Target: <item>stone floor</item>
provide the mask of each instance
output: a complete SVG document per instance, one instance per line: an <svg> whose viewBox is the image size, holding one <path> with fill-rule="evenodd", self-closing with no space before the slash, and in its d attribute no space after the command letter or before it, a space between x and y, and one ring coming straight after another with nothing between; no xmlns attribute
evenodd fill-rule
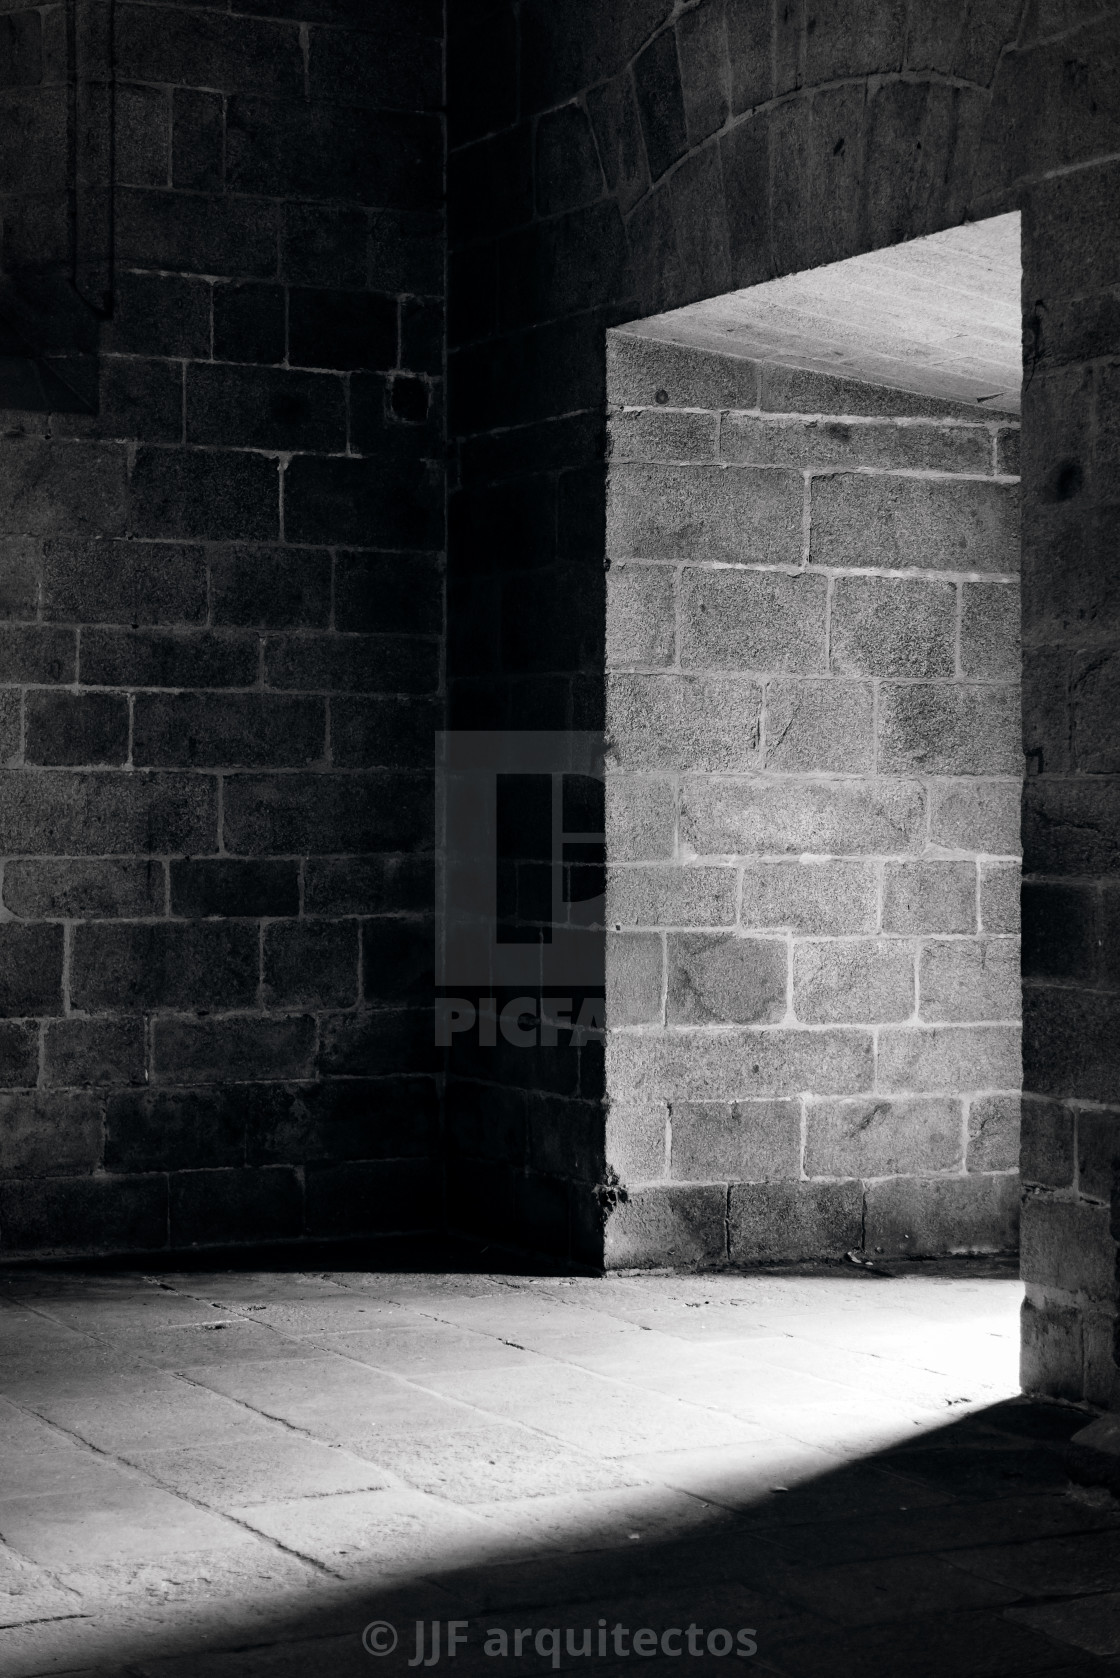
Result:
<svg viewBox="0 0 1120 1678"><path fill-rule="evenodd" d="M593 1279L370 1272L112 1274L50 1271L0 1273L0 1670L9 1678L71 1672L134 1678L333 1678L405 1672L416 1657L416 1621L441 1622L441 1667L480 1673L756 1671L806 1678L1120 1673L1120 1505L1068 1486L1061 1446L1084 1415L1014 1399L1019 1285L1005 1267L957 1265L882 1276L853 1272ZM377 1621L395 1626L400 1640L390 1654L367 1653L362 1631ZM449 1620L466 1621L453 1663L445 1655ZM365 1643L382 1647L392 1633L372 1629Z"/></svg>

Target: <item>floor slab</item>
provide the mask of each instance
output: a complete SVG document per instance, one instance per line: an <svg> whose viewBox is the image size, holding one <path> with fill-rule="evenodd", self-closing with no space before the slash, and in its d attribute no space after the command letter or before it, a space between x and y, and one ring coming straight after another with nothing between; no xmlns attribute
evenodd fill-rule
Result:
<svg viewBox="0 0 1120 1678"><path fill-rule="evenodd" d="M1105 1673L1116 1668L1120 1506L1069 1485L1062 1450L1084 1413L1019 1400L1013 1371L1021 1287L1006 1267L913 1265L890 1277L824 1272L586 1278L350 1271L133 1274L30 1269L0 1276L0 1668L7 1678L328 1678L409 1672L419 1622L462 1620L457 1674L634 1671L633 1652L551 1653L550 1630L657 1632L643 1672L730 1671L720 1638L750 1628L750 1669L785 1677ZM519 1658L486 1654L487 1629L528 1638ZM374 1658L361 1639L375 1621L393 1625L397 1647ZM700 1650L680 1657L660 1645L693 1625Z"/></svg>

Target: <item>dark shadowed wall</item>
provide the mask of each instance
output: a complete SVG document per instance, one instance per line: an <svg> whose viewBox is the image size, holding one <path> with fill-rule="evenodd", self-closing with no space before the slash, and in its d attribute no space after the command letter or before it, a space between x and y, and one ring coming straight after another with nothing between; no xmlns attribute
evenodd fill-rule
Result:
<svg viewBox="0 0 1120 1678"><path fill-rule="evenodd" d="M1027 1186L1023 1227L1023 1274L1029 1286L1024 1322L1024 1381L1051 1394L1120 1405L1117 1240L1120 1235L1120 589L1120 359L1117 283L1120 278L1120 166L1112 162L1054 174L1025 193L1023 559L1024 737L1028 771L1023 820L1024 1089L1022 1173ZM1120 52L1115 29L1107 39L1068 46L1050 74L1099 86L1090 53L1115 68ZM1074 126L1051 137L1055 161L1080 166L1094 143Z"/></svg>
<svg viewBox="0 0 1120 1678"><path fill-rule="evenodd" d="M436 1088L428 1054L430 979L432 733L440 716L443 512L443 8L427 1L249 0L235 8L78 2L69 47L62 6L6 14L0 169L6 191L3 306L50 374L67 376L96 412L8 414L0 438L0 685L2 902L0 938L0 1240L6 1250L151 1248L433 1226L440 1218ZM102 62L116 61L110 111Z"/></svg>

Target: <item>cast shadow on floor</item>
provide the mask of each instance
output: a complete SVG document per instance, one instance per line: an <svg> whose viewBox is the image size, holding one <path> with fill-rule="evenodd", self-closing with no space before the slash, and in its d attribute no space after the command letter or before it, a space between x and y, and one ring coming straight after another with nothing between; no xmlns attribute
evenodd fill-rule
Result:
<svg viewBox="0 0 1120 1678"><path fill-rule="evenodd" d="M204 1607L165 1638L121 1626L119 1652L104 1645L92 1665L44 1665L37 1670L135 1678L394 1678L417 1670L416 1621L424 1622L423 1659L433 1655L431 1621L441 1622L439 1669L468 1677L564 1670L599 1674L764 1671L793 1678L1015 1678L1025 1674L1119 1673L1120 1504L1069 1485L1063 1446L1085 1415L1063 1407L1013 1400L786 1490L738 1494L730 1478L694 1529L665 1541L583 1549L576 1534L567 1553L520 1554L496 1547L484 1558L457 1557L441 1570L367 1585L330 1580L290 1602L252 1602L240 1620L227 1601L210 1624ZM394 1627L398 1646L386 1655L368 1653L362 1635L374 1621ZM653 1654L634 1653L632 1636L644 1627L656 1634ZM447 1624L454 1620L464 1640L452 1659L447 1656ZM374 1647L388 1643L391 1632L366 1632ZM515 1655L514 1632L528 1630Z"/></svg>

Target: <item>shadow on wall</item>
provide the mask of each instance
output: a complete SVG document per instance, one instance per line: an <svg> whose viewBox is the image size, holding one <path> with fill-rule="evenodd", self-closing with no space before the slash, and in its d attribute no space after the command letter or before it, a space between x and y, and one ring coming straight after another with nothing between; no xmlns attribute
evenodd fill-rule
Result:
<svg viewBox="0 0 1120 1678"><path fill-rule="evenodd" d="M1085 1422L1077 1411L1013 1400L981 1411L915 1441L846 1464L823 1476L776 1486L712 1460L707 1477L692 1475L687 1530L666 1539L595 1532L579 1514L559 1549L500 1543L456 1551L449 1539L444 1567L373 1584L353 1579L342 1548L301 1603L281 1594L232 1610L227 1601L200 1605L185 1627L159 1635L136 1623L96 1635L96 1656L73 1671L122 1678L353 1678L375 1672L393 1678L416 1666L416 1621L425 1621L424 1657L431 1654L431 1621L441 1621L442 1668L450 1620L467 1640L454 1657L456 1672L627 1671L642 1652L650 1671L753 1671L725 1658L757 1646L758 1666L789 1678L897 1678L898 1673L1110 1672L1118 1635L1099 1590L1114 1579L1120 1548L1120 1513L1070 1491L1063 1459L1064 1441ZM642 1503L643 1525L680 1519L681 1495L661 1489L668 1510ZM692 1625L694 1656L663 1655L657 1640L676 1626L684 1654ZM577 1653L552 1655L554 1627L560 1644L571 1627ZM509 1638L506 1658L485 1648L496 1629ZM628 1639L643 1627L658 1635L635 1650ZM513 1631L528 1627L520 1659L513 1657ZM580 1659L584 1628L591 1630L593 1657ZM606 1656L596 1654L600 1628L607 1632ZM615 1626L625 1628L628 1641L613 1643ZM375 1659L393 1634L397 1647Z"/></svg>

